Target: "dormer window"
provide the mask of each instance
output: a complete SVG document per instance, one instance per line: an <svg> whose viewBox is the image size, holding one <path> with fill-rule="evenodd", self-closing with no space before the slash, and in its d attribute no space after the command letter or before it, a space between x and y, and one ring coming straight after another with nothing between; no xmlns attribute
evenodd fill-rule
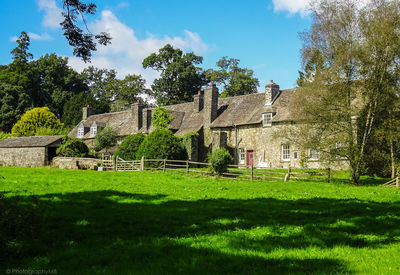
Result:
<svg viewBox="0 0 400 275"><path fill-rule="evenodd" d="M90 130L90 137L95 137L97 133L97 125L95 122L91 125Z"/></svg>
<svg viewBox="0 0 400 275"><path fill-rule="evenodd" d="M270 126L268 127L272 126L272 113L264 113L263 115L262 113L262 118L263 126Z"/></svg>
<svg viewBox="0 0 400 275"><path fill-rule="evenodd" d="M84 126L82 125L81 124L78 128L77 133L77 137L79 138L83 138L84 136Z"/></svg>

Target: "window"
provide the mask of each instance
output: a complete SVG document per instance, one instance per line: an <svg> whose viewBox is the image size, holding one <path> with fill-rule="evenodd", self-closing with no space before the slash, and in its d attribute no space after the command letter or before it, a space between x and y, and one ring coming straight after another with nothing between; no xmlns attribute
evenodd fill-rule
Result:
<svg viewBox="0 0 400 275"><path fill-rule="evenodd" d="M339 159L346 159L345 155L346 149L346 144L343 142L337 142L336 145L336 158Z"/></svg>
<svg viewBox="0 0 400 275"><path fill-rule="evenodd" d="M92 125L90 128L90 136L92 137L96 136L97 132L97 125Z"/></svg>
<svg viewBox="0 0 400 275"><path fill-rule="evenodd" d="M309 159L312 160L319 160L320 156L320 152L316 150L312 149L309 149Z"/></svg>
<svg viewBox="0 0 400 275"><path fill-rule="evenodd" d="M85 127L81 126L78 128L77 137L79 138L83 138L84 134L84 128Z"/></svg>
<svg viewBox="0 0 400 275"><path fill-rule="evenodd" d="M245 150L243 148L239 148L239 162L240 164L244 164L245 162Z"/></svg>
<svg viewBox="0 0 400 275"><path fill-rule="evenodd" d="M262 116L263 122L263 126L272 126L272 113L264 113Z"/></svg>
<svg viewBox="0 0 400 275"><path fill-rule="evenodd" d="M282 155L282 160L290 160L290 146L287 144L282 144L282 153L281 151Z"/></svg>
<svg viewBox="0 0 400 275"><path fill-rule="evenodd" d="M293 156L294 159L298 159L298 152L296 151L294 151Z"/></svg>

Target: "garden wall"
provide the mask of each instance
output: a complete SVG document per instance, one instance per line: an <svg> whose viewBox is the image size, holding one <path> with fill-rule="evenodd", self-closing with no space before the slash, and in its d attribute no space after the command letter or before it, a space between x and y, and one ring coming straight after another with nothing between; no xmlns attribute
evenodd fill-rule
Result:
<svg viewBox="0 0 400 275"><path fill-rule="evenodd" d="M97 170L97 169L99 165L99 159L91 158L83 158L63 157L55 157L52 162L52 167L54 168L67 169L71 169L78 170L76 169L91 170Z"/></svg>

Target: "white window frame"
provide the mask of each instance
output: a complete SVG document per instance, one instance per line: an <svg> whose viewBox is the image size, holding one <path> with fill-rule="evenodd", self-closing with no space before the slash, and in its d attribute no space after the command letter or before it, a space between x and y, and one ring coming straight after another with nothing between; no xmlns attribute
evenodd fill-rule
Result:
<svg viewBox="0 0 400 275"><path fill-rule="evenodd" d="M308 150L309 160L319 160L320 158L320 152L316 150L312 149L310 149Z"/></svg>
<svg viewBox="0 0 400 275"><path fill-rule="evenodd" d="M97 125L92 125L90 128L90 135L91 137L95 137L97 133Z"/></svg>
<svg viewBox="0 0 400 275"><path fill-rule="evenodd" d="M289 161L290 159L290 145L288 144L282 144L281 147L281 159L284 161Z"/></svg>
<svg viewBox="0 0 400 275"><path fill-rule="evenodd" d="M272 113L270 112L268 113L266 113L262 114L263 127L264 126L268 126L268 127L272 126Z"/></svg>
<svg viewBox="0 0 400 275"><path fill-rule="evenodd" d="M84 127L78 127L77 133L77 137L79 138L83 138L84 136Z"/></svg>
<svg viewBox="0 0 400 275"><path fill-rule="evenodd" d="M239 148L239 163L241 164L245 164L245 149L241 148Z"/></svg>

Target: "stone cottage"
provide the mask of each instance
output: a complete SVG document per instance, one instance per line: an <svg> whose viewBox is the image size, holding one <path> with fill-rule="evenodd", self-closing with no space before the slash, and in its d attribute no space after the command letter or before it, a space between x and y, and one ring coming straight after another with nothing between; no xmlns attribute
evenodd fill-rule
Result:
<svg viewBox="0 0 400 275"><path fill-rule="evenodd" d="M56 150L61 143L63 136L59 135L57 136L40 136L18 137L9 137L1 141L0 142L0 166L11 166L34 167L44 166L49 164L56 155Z"/></svg>
<svg viewBox="0 0 400 275"><path fill-rule="evenodd" d="M218 89L212 85L195 95L193 102L164 106L174 118L168 128L173 131L175 135L182 136L191 132L199 132L199 139L193 145L191 160L200 161L205 159L208 152L223 147L229 149L237 164L262 167L299 167L300 151L292 145L275 137L274 133L286 125L292 124L293 120L290 116L289 105L291 99L296 90L294 89L280 90L279 86L272 81L264 87L266 92L226 98L219 98ZM120 112L101 114L93 114L93 110L89 107L84 107L82 121L69 134L83 139L89 146L93 145L93 141L99 128L107 126L114 128L121 140L127 135L137 133L148 133L152 131L151 118L155 108L145 108L139 103L133 103L130 110ZM322 166L319 161L319 153L314 151L309 151L309 166L317 168Z"/></svg>

